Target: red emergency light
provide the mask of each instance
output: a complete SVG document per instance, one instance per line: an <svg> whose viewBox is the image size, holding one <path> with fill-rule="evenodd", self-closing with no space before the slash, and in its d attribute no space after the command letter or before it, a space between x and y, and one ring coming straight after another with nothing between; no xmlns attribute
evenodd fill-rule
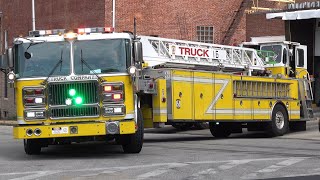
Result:
<svg viewBox="0 0 320 180"><path fill-rule="evenodd" d="M96 27L92 28L79 28L77 29L77 33L83 35L83 34L96 33L112 33L114 29L111 27Z"/></svg>

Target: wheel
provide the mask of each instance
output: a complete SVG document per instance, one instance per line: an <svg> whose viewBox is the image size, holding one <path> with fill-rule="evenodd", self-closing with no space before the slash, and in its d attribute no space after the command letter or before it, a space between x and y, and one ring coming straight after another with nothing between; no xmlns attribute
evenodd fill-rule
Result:
<svg viewBox="0 0 320 180"><path fill-rule="evenodd" d="M41 150L41 144L39 140L37 139L24 139L24 147L25 153L29 155L40 154Z"/></svg>
<svg viewBox="0 0 320 180"><path fill-rule="evenodd" d="M224 138L229 136L231 135L231 131L230 128L227 123L222 123L216 124L215 122L211 122L209 123L209 127L211 134L215 137L220 138Z"/></svg>
<svg viewBox="0 0 320 180"><path fill-rule="evenodd" d="M273 110L272 114L272 118L270 123L268 123L268 131L269 135L274 136L281 136L288 132L288 115L284 106L280 105L276 105Z"/></svg>
<svg viewBox="0 0 320 180"><path fill-rule="evenodd" d="M137 128L138 128L135 134L125 135L120 136L120 140L122 145L123 151L126 153L138 153L141 151L143 144L144 129L143 124L143 120L142 113L140 109L138 109L137 122Z"/></svg>
<svg viewBox="0 0 320 180"><path fill-rule="evenodd" d="M172 126L177 129L180 130L189 130L193 125L193 123L173 123Z"/></svg>
<svg viewBox="0 0 320 180"><path fill-rule="evenodd" d="M196 122L195 124L194 122L194 127L199 130L207 129L208 127L208 123L206 122Z"/></svg>
<svg viewBox="0 0 320 180"><path fill-rule="evenodd" d="M293 121L295 122L290 122L289 125L289 129L292 131L306 131L306 121Z"/></svg>

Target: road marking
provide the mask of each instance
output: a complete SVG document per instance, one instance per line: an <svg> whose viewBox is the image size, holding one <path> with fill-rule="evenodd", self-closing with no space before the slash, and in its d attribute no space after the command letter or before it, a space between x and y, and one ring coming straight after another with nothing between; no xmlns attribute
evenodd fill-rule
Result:
<svg viewBox="0 0 320 180"><path fill-rule="evenodd" d="M272 171L276 171L282 168L301 161L306 159L308 157L290 158L270 158L252 159L234 160L200 161L185 162L177 163L164 163L146 164L142 165L124 166L112 167L96 168L92 168L68 170L60 170L44 171L18 172L4 173L0 173L0 177L3 176L10 176L25 175L24 177L11 179L14 180L22 180L27 179L25 180L35 179L41 177L47 176L58 173L81 172L85 172L87 173L95 171L101 171L104 173L111 173L116 171L120 171L130 169L150 168L155 167L160 167L151 172L140 175L140 179L147 179L153 177L158 176L167 172L177 167L181 167L189 165L213 164L228 163L217 167L221 170L226 170L242 164L245 164L249 162L270 161L279 161L284 160L276 165L272 166L259 171L263 172L264 171L268 172ZM201 172L204 173L206 172ZM10 178L5 178L8 179Z"/></svg>
<svg viewBox="0 0 320 180"><path fill-rule="evenodd" d="M236 166L244 164L251 162L253 161L251 160L234 160L226 164L222 165L218 167L219 169L224 170L230 169Z"/></svg>
<svg viewBox="0 0 320 180"><path fill-rule="evenodd" d="M243 179L256 179L259 174L266 173L271 173L277 171L281 169L292 165L302 161L308 158L291 158L284 161L278 163L257 171L255 173L251 173L240 178Z"/></svg>
<svg viewBox="0 0 320 180"><path fill-rule="evenodd" d="M107 170L101 172L88 174L82 175L80 176L82 177L90 177L97 176L103 174L112 174L117 172L119 171Z"/></svg>
<svg viewBox="0 0 320 180"><path fill-rule="evenodd" d="M148 179L153 177L158 176L165 173L169 171L169 169L167 168L161 168L156 170L143 174L138 176L137 179L141 180L144 179Z"/></svg>
<svg viewBox="0 0 320 180"><path fill-rule="evenodd" d="M218 169L221 170L226 170L230 169L239 165L245 164L253 161L251 160L232 160L232 161L222 165L218 166ZM215 174L219 172L220 171L211 168L206 170L205 170L194 174L190 176L190 178L195 179L202 179L201 176L207 176Z"/></svg>
<svg viewBox="0 0 320 180"><path fill-rule="evenodd" d="M17 178L9 179L12 180L30 180L42 177L47 176L61 172L59 171L39 171L38 173L25 176Z"/></svg>
<svg viewBox="0 0 320 180"><path fill-rule="evenodd" d="M181 167L189 165L190 164L178 163L172 163L167 167L156 169L153 171L148 172L144 174L139 175L137 178L137 179L141 180L146 179L150 179L150 178L158 176L163 174L166 173L174 168Z"/></svg>
<svg viewBox="0 0 320 180"><path fill-rule="evenodd" d="M217 173L215 169L211 168L210 168L208 169L207 169L203 171L201 171L190 176L191 179L203 179L203 176L207 176L216 174Z"/></svg>

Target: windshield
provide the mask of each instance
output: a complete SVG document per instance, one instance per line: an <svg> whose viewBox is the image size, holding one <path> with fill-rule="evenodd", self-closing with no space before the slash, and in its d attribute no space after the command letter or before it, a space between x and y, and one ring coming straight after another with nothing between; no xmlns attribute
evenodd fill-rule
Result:
<svg viewBox="0 0 320 180"><path fill-rule="evenodd" d="M105 40L88 40L78 41L74 42L74 50L75 72L77 74L93 74L94 72L97 74L108 73L123 72L127 72L126 70L130 64L129 44L129 40L119 39L109 39ZM88 66L85 65L88 64Z"/></svg>
<svg viewBox="0 0 320 180"><path fill-rule="evenodd" d="M263 46L262 45L261 50L266 51L271 51L275 53L276 55L275 60L278 64L279 63L281 62L282 54L282 46L280 45L265 45L267 46Z"/></svg>
<svg viewBox="0 0 320 180"><path fill-rule="evenodd" d="M63 62L58 67L52 75L52 76L57 75L66 75L70 73L70 42L41 42L36 44L34 43L26 43L18 45L15 53L15 65L17 77L21 78L24 77L45 77L49 75L49 74L62 57ZM24 55L26 51L32 55L28 60Z"/></svg>

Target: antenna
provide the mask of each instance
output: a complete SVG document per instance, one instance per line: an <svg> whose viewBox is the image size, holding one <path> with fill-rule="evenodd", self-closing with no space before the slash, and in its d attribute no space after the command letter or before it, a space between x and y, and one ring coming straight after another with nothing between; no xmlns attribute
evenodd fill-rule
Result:
<svg viewBox="0 0 320 180"><path fill-rule="evenodd" d="M133 34L134 36L134 40L138 39L135 37L137 37L136 34L136 17L134 17L134 30Z"/></svg>
<svg viewBox="0 0 320 180"><path fill-rule="evenodd" d="M8 50L8 32L9 31L5 30L4 35L4 39L5 43L4 41L4 46L5 50Z"/></svg>

